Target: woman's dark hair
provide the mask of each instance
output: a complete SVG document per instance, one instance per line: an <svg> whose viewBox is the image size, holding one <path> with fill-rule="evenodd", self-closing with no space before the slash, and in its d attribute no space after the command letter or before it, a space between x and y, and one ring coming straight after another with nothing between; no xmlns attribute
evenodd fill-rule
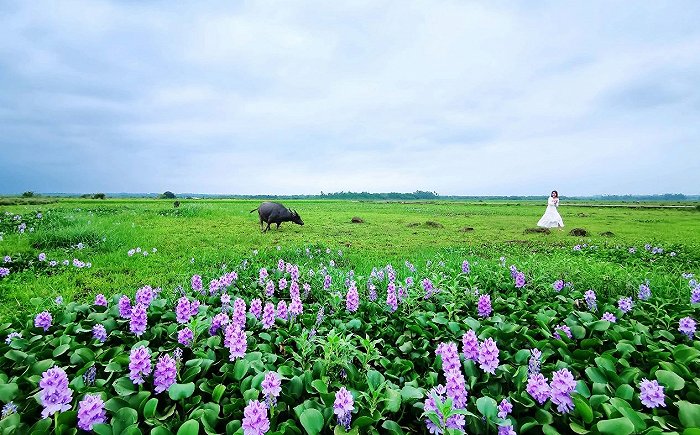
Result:
<svg viewBox="0 0 700 435"><path fill-rule="evenodd" d="M558 197L558 192L556 190L552 190L554 191L550 192L556 194L557 199ZM551 197L551 194L550 195Z"/></svg>

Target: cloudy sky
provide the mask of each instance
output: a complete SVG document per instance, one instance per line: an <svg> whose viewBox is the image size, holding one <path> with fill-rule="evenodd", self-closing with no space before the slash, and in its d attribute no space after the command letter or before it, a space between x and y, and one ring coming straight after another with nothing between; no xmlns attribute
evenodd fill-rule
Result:
<svg viewBox="0 0 700 435"><path fill-rule="evenodd" d="M564 195L683 192L700 194L700 3L696 1L406 1L193 1L82 1L2 1L0 5L0 192L110 192L295 193L434 190L441 194L544 194L555 187Z"/></svg>

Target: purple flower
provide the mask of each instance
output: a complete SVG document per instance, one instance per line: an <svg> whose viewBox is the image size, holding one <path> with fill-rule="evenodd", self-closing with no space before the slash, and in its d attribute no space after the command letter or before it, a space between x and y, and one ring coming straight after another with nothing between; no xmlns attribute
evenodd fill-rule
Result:
<svg viewBox="0 0 700 435"><path fill-rule="evenodd" d="M507 400L509 399L504 398L498 406L498 417L502 419L506 419L507 415L511 413L513 408L512 404Z"/></svg>
<svg viewBox="0 0 700 435"><path fill-rule="evenodd" d="M326 289L330 288L331 284L332 284L332 280L331 276L327 274L324 278L324 282L323 286L325 290Z"/></svg>
<svg viewBox="0 0 700 435"><path fill-rule="evenodd" d="M628 250L629 253L632 254L636 253L636 248L634 247L630 247Z"/></svg>
<svg viewBox="0 0 700 435"><path fill-rule="evenodd" d="M548 384L548 379L544 377L541 373L536 373L529 376L527 385L526 390L540 405L544 404L550 396L550 388Z"/></svg>
<svg viewBox="0 0 700 435"><path fill-rule="evenodd" d="M609 312L605 312L602 316L602 320L604 320L608 321L612 323L616 323L616 318L613 314Z"/></svg>
<svg viewBox="0 0 700 435"><path fill-rule="evenodd" d="M584 299L587 305L589 310L593 311L597 309L596 296L595 292L591 289L587 290L584 294Z"/></svg>
<svg viewBox="0 0 700 435"><path fill-rule="evenodd" d="M576 245L573 247L573 251L581 251L581 245Z"/></svg>
<svg viewBox="0 0 700 435"><path fill-rule="evenodd" d="M130 331L139 337L145 332L147 324L147 316L146 307L139 303L132 310L130 322Z"/></svg>
<svg viewBox="0 0 700 435"><path fill-rule="evenodd" d="M231 298L229 294L225 293L223 293L220 297L220 301L222 305L223 306L228 305L230 302Z"/></svg>
<svg viewBox="0 0 700 435"><path fill-rule="evenodd" d="M524 273L518 271L515 275L515 286L516 288L520 288L524 287L526 282Z"/></svg>
<svg viewBox="0 0 700 435"><path fill-rule="evenodd" d="M450 343L440 343L437 347L435 353L441 357L443 370L445 373L451 370L460 368L460 363L458 351L456 343L448 342Z"/></svg>
<svg viewBox="0 0 700 435"><path fill-rule="evenodd" d="M570 329L567 325L561 324L563 325L559 325L555 328L554 337L557 339L561 339L559 332L559 331L563 332L570 340L572 338L572 334Z"/></svg>
<svg viewBox="0 0 700 435"><path fill-rule="evenodd" d="M477 308L478 308L478 313L479 317L488 317L492 314L492 309L490 295L484 294L479 297Z"/></svg>
<svg viewBox="0 0 700 435"><path fill-rule="evenodd" d="M42 262L45 261L46 261L46 254L42 252L38 256L38 260Z"/></svg>
<svg viewBox="0 0 700 435"><path fill-rule="evenodd" d="M464 260L462 264L462 273L465 274L469 274L470 272L470 265L468 261L466 260Z"/></svg>
<svg viewBox="0 0 700 435"><path fill-rule="evenodd" d="M186 327L178 332L178 342L183 345L186 346L190 346L193 340L193 331L188 327Z"/></svg>
<svg viewBox="0 0 700 435"><path fill-rule="evenodd" d="M396 311L398 307L398 303L396 291L396 287L394 282L389 282L387 286L387 296L386 303L389 307L390 312Z"/></svg>
<svg viewBox="0 0 700 435"><path fill-rule="evenodd" d="M563 368L553 373L552 380L550 384L550 397L553 403L557 405L557 410L562 413L569 413L573 408L573 402L570 396L576 387L576 383L572 375L567 368Z"/></svg>
<svg viewBox="0 0 700 435"><path fill-rule="evenodd" d="M119 299L118 305L119 309L119 314L121 318L126 319L130 318L132 309L130 300L128 296L124 295Z"/></svg>
<svg viewBox="0 0 700 435"><path fill-rule="evenodd" d="M148 307L156 295L151 287L147 285L137 290L135 300L137 304L141 304L145 307Z"/></svg>
<svg viewBox="0 0 700 435"><path fill-rule="evenodd" d="M35 327L42 328L46 331L52 326L52 318L51 314L47 311L43 311L36 316L34 322Z"/></svg>
<svg viewBox="0 0 700 435"><path fill-rule="evenodd" d="M77 426L84 431L92 431L94 424L106 423L106 412L104 408L104 403L101 397L96 394L86 394L79 403L78 416L77 414L78 421Z"/></svg>
<svg viewBox="0 0 700 435"><path fill-rule="evenodd" d="M22 334L18 332L12 332L6 337L5 341L7 345L11 344L13 339L16 338L21 338L22 336Z"/></svg>
<svg viewBox="0 0 700 435"><path fill-rule="evenodd" d="M651 296L651 292L649 286L646 284L641 284L639 287L638 298L641 300L648 300Z"/></svg>
<svg viewBox="0 0 700 435"><path fill-rule="evenodd" d="M257 319L261 316L263 308L262 307L262 302L260 299L256 298L251 301L250 308L250 312L253 317Z"/></svg>
<svg viewBox="0 0 700 435"><path fill-rule="evenodd" d="M338 419L338 424L342 425L346 430L350 430L351 414L354 407L354 400L352 395L345 387L341 387L340 390L336 392L334 404L334 413Z"/></svg>
<svg viewBox="0 0 700 435"><path fill-rule="evenodd" d="M0 267L0 277L5 277L9 275L10 273L10 272L9 268L4 267Z"/></svg>
<svg viewBox="0 0 700 435"><path fill-rule="evenodd" d="M324 316L324 308L322 305L317 312L316 323L317 326L321 324L323 322Z"/></svg>
<svg viewBox="0 0 700 435"><path fill-rule="evenodd" d="M267 414L267 407L262 403L257 400L251 400L245 408L244 411L244 416L242 422L242 427L245 435L264 435L270 428L270 423Z"/></svg>
<svg viewBox="0 0 700 435"><path fill-rule="evenodd" d="M72 399L72 391L69 387L68 377L62 368L54 366L42 373L42 377L39 383L41 404L44 408L42 412L42 418L46 418L57 412L61 412L69 410Z"/></svg>
<svg viewBox="0 0 700 435"><path fill-rule="evenodd" d="M623 297L618 300L618 307L622 312L623 314L628 312L632 310L632 299L628 297Z"/></svg>
<svg viewBox="0 0 700 435"><path fill-rule="evenodd" d="M7 254L4 258L4 263L10 263L12 261L10 256L8 255Z"/></svg>
<svg viewBox="0 0 700 435"><path fill-rule="evenodd" d="M658 384L657 380L650 381L644 378L639 384L640 392L640 400L647 408L665 407L664 387Z"/></svg>
<svg viewBox="0 0 700 435"><path fill-rule="evenodd" d="M695 304L700 303L700 286L698 286L691 290L691 297L690 302L691 304Z"/></svg>
<svg viewBox="0 0 700 435"><path fill-rule="evenodd" d="M275 286L273 281L267 281L266 286L265 292L267 297L272 297L274 296Z"/></svg>
<svg viewBox="0 0 700 435"><path fill-rule="evenodd" d="M541 355L541 351L536 348L530 350L531 355L529 360L528 371L530 375L536 374L540 372Z"/></svg>
<svg viewBox="0 0 700 435"><path fill-rule="evenodd" d="M268 407L272 407L276 405L277 398L281 392L281 380L279 376L276 372L267 372L261 384L262 392L265 397L266 402Z"/></svg>
<svg viewBox="0 0 700 435"><path fill-rule="evenodd" d="M218 313L212 318L211 325L209 331L210 335L216 335L221 328L229 323L229 318L227 314L223 313Z"/></svg>
<svg viewBox="0 0 700 435"><path fill-rule="evenodd" d="M425 292L424 299L429 299L436 291L433 284L431 280L427 278L426 278L422 280L422 286Z"/></svg>
<svg viewBox="0 0 700 435"><path fill-rule="evenodd" d="M108 302L106 298L103 294L97 294L95 298L94 305L103 306L107 306L108 304Z"/></svg>
<svg viewBox="0 0 700 435"><path fill-rule="evenodd" d="M242 328L246 328L245 327L246 316L245 318L247 308L244 300L240 298L236 298L236 299L233 303L233 312L231 315L231 321L236 324Z"/></svg>
<svg viewBox="0 0 700 435"><path fill-rule="evenodd" d="M293 297L291 303L289 307L289 311L292 316L296 316L301 314L303 311L303 306L300 298L297 296L298 297Z"/></svg>
<svg viewBox="0 0 700 435"><path fill-rule="evenodd" d="M359 305L359 294L356 286L354 281L353 281L347 293L346 298L346 307L347 311L352 312L357 312Z"/></svg>
<svg viewBox="0 0 700 435"><path fill-rule="evenodd" d="M558 292L560 292L564 287L564 281L562 280L556 280L552 285L553 289Z"/></svg>
<svg viewBox="0 0 700 435"><path fill-rule="evenodd" d="M262 317L263 329L270 329L274 325L275 321L276 312L274 304L270 302L267 302L264 308Z"/></svg>
<svg viewBox="0 0 700 435"><path fill-rule="evenodd" d="M369 283L368 286L369 291L368 298L371 302L373 302L377 300L377 296L376 287L374 284Z"/></svg>
<svg viewBox="0 0 700 435"><path fill-rule="evenodd" d="M478 360L479 346L479 342L477 337L474 331L470 329L470 330L465 333L462 338L463 352L466 358L474 361Z"/></svg>
<svg viewBox="0 0 700 435"><path fill-rule="evenodd" d="M131 350L129 366L130 372L129 376L133 383L137 385L142 384L144 381L143 377L150 375L152 368L150 358L150 353L149 349L143 346L138 346L140 347Z"/></svg>
<svg viewBox="0 0 700 435"><path fill-rule="evenodd" d="M517 435L517 433L513 430L512 426L508 421L508 423L498 426L498 434L496 435Z"/></svg>
<svg viewBox="0 0 700 435"><path fill-rule="evenodd" d="M287 285L288 284L286 279L284 278L280 278L279 283L278 281L278 286L280 290L282 290L286 289Z"/></svg>
<svg viewBox="0 0 700 435"><path fill-rule="evenodd" d="M187 297L183 296L184 297L179 298L175 308L176 315L176 319L178 323L187 323L192 316L191 303Z"/></svg>
<svg viewBox="0 0 700 435"><path fill-rule="evenodd" d="M694 337L696 330L696 322L690 317L686 317L679 320L679 326L678 330L692 340Z"/></svg>
<svg viewBox="0 0 700 435"><path fill-rule="evenodd" d="M93 338L101 342L105 342L107 338L107 333L105 327L101 324L95 324L92 330L93 332Z"/></svg>
<svg viewBox="0 0 700 435"><path fill-rule="evenodd" d="M88 368L88 369L83 375L83 381L85 385L90 386L94 385L97 372L97 368L93 365Z"/></svg>
<svg viewBox="0 0 700 435"><path fill-rule="evenodd" d="M191 278L191 287L194 291L201 292L203 289L202 277L199 275L193 275Z"/></svg>
<svg viewBox="0 0 700 435"><path fill-rule="evenodd" d="M18 409L17 405L13 402L11 401L9 402L3 406L2 411L1 418L3 419L10 415L14 413L17 413Z"/></svg>
<svg viewBox="0 0 700 435"><path fill-rule="evenodd" d="M290 291L289 289L290 297L291 298L300 297L300 290L299 285L297 281L293 280L290 285Z"/></svg>
<svg viewBox="0 0 700 435"><path fill-rule="evenodd" d="M488 338L480 344L479 349L478 361L481 369L490 374L495 374L495 371L499 364L498 356L499 352L495 342L492 338Z"/></svg>
<svg viewBox="0 0 700 435"><path fill-rule="evenodd" d="M171 357L167 354L160 357L156 365L154 376L155 393L158 394L169 389L176 381L177 369L176 364L176 360Z"/></svg>
<svg viewBox="0 0 700 435"><path fill-rule="evenodd" d="M288 316L288 311L286 303L284 300L280 300L277 305L277 317L284 320L287 320Z"/></svg>

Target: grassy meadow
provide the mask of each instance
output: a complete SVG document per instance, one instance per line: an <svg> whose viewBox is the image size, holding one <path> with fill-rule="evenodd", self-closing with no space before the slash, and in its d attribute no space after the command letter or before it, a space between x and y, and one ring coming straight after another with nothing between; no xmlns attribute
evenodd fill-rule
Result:
<svg viewBox="0 0 700 435"><path fill-rule="evenodd" d="M184 200L177 209L167 200L61 200L49 203L4 205L0 211L0 350L1 434L76 434L85 427L100 435L133 434L380 434L437 433L514 434L700 434L700 348L695 321L700 303L700 212L695 208L606 207L592 203L563 205L560 210L567 228L546 233L529 232L546 208L540 203L289 201L284 203L298 211L306 225L285 224L261 234L254 201ZM568 234L572 228L586 229L586 236Z"/></svg>
<svg viewBox="0 0 700 435"><path fill-rule="evenodd" d="M8 278L0 279L0 320L32 311L29 301L33 297L53 298L60 295L66 300L85 301L99 292L133 294L136 289L146 284L168 288L184 285L193 273L215 273L223 264L236 265L257 251L261 257L295 259L307 246L342 250L346 267L362 273L389 262L400 264L407 260L417 264L439 257L456 265L466 256L494 260L507 255L509 265L518 260L538 264L531 272L547 281L566 275L586 277L592 285L623 279L628 275L642 275L661 282L672 280L680 273L697 271L700 259L700 214L694 209L673 209L596 207L594 202L560 207L566 227L548 234L526 233L526 229L534 227L546 207L540 203L514 202L509 203L302 201L284 201L285 205L297 210L306 224L302 227L288 222L265 233L260 233L257 212L249 213L260 201L228 200L182 200L178 209L168 200L86 200L63 199L52 204L0 206L0 213L4 218L4 239L0 244L0 257L12 256L16 268ZM632 245L642 251L644 243L662 247L666 253L676 251L679 255L664 268L623 253ZM90 269L35 269L40 252L57 261L75 258L93 264ZM621 255L575 255L571 248L577 244L619 247ZM6 213L28 216L43 212L43 219L36 221L35 232L16 233L16 225ZM147 256L126 256L129 250L137 247L158 252ZM571 228L584 228L590 234L586 237L569 236ZM352 217L360 217L365 223L351 223ZM84 249L75 248L81 242Z"/></svg>

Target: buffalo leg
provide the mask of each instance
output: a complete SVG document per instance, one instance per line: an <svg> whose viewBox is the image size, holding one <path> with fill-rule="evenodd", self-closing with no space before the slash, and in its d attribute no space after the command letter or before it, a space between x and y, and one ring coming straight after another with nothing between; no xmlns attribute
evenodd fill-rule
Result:
<svg viewBox="0 0 700 435"><path fill-rule="evenodd" d="M267 232L270 228L270 222L268 222L266 227L264 231L262 232Z"/></svg>
<svg viewBox="0 0 700 435"><path fill-rule="evenodd" d="M276 223L276 229L279 230L280 224L282 223Z"/></svg>

